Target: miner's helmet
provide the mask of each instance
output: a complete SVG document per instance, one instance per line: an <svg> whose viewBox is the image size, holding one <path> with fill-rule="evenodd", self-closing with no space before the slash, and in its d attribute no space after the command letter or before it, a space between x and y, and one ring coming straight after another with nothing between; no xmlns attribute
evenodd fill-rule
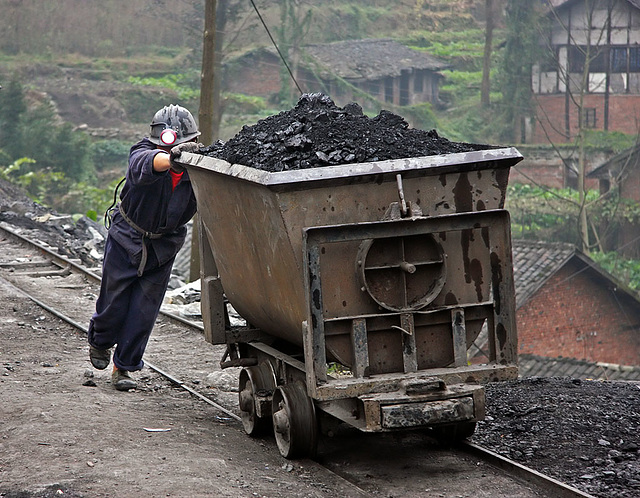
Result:
<svg viewBox="0 0 640 498"><path fill-rule="evenodd" d="M150 125L150 133L149 140L155 144L164 147L171 147L191 140L200 135L196 122L192 114L185 108L181 106L172 104L164 107L155 114Z"/></svg>

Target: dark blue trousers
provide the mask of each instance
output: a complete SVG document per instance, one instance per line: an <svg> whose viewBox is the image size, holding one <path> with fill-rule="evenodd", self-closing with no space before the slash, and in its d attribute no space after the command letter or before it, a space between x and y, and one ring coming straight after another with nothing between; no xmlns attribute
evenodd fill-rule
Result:
<svg viewBox="0 0 640 498"><path fill-rule="evenodd" d="M137 277L137 266L132 263L128 254L124 248L110 237L107 237L103 262L103 270L100 294L96 303L96 310L90 321L88 336L89 344L99 349L107 349L117 345L113 357L113 363L120 369L130 371L141 370L144 364L142 358L160 308L170 278L173 259L160 267L152 250L149 251L149 257L142 277Z"/></svg>

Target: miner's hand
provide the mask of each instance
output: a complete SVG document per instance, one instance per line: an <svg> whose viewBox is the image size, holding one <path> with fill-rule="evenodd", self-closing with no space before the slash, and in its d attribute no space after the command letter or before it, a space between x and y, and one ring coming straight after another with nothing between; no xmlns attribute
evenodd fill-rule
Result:
<svg viewBox="0 0 640 498"><path fill-rule="evenodd" d="M182 152L195 152L204 146L203 144L195 142L186 142L176 146L171 149L170 154L170 161L171 169L175 172L179 173L184 171L183 167L174 161L180 156Z"/></svg>

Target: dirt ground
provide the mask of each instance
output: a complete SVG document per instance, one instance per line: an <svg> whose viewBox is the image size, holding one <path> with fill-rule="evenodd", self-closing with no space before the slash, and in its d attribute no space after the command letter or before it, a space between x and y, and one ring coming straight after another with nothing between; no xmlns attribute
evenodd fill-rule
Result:
<svg viewBox="0 0 640 498"><path fill-rule="evenodd" d="M4 498L146 496L287 497L363 496L343 482L331 478L309 460L290 462L281 458L272 438L252 439L245 435L240 424L223 412L198 401L147 368L138 374L139 388L131 393L116 392L110 385L110 370L98 371L90 367L85 336L43 311L11 287L0 283L0 496ZM480 423L472 441L597 496L630 498L640 496L640 388L635 384L536 378L487 385L487 420ZM220 349L205 342L201 335L164 324L155 328L144 360L176 375L186 385L200 389L219 404L237 410L236 371L219 372ZM380 456L393 453L381 441L356 437L350 444L384 448L370 453L371 469L359 478L371 482L380 470L374 470L374 464L382 464L388 480L400 480L408 467L383 463ZM335 449L321 457L344 469L353 464L345 452ZM395 439L391 447L419 453L422 444L408 437ZM440 493L396 494L392 496L479 496L472 491L453 495ZM93 295L87 291L78 308L88 316ZM50 292L62 292L49 279Z"/></svg>
<svg viewBox="0 0 640 498"><path fill-rule="evenodd" d="M0 496L5 498L57 496L114 497L157 496L290 497L350 496L344 484L327 482L327 475L318 476L316 466L307 461L289 462L281 458L273 441L248 439L238 422L213 407L197 401L188 393L175 387L147 368L138 374L139 388L130 394L116 391L110 386L110 370L96 371L88 362L86 338L71 327L55 319L10 287L0 286L0 447ZM156 331L145 359L170 371L171 347L177 345L192 358L195 371L180 373L191 386L204 382L219 354L200 337L189 337L161 329ZM212 397L230 406L238 394L216 389Z"/></svg>
<svg viewBox="0 0 640 498"><path fill-rule="evenodd" d="M342 428L340 437L322 441L319 461L340 475L347 473L366 493L321 468L316 462L308 460L288 461L281 457L271 436L256 440L247 436L231 415L203 403L146 368L135 375L140 387L129 393L118 392L110 386L109 371L98 371L90 367L87 355L88 348L83 334L50 316L0 278L0 498L111 497L209 496L214 497L338 497L391 496L443 498L448 496L506 498L531 498L541 496L470 458L462 459L424 434L370 435ZM220 348L207 344L200 333L163 322L154 329L145 359L223 406L237 411L237 369L219 371ZM67 296L77 280L73 275L62 279L41 278L27 289L62 294L51 299L70 302ZM91 312L92 289L83 288L72 318L79 322ZM478 480L484 483L482 495L477 492Z"/></svg>

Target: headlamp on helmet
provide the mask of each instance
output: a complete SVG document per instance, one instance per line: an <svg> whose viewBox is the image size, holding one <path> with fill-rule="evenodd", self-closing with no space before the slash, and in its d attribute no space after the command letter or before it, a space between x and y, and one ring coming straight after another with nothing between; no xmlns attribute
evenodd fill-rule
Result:
<svg viewBox="0 0 640 498"><path fill-rule="evenodd" d="M171 146L175 144L177 140L177 133L173 130L169 128L165 128L160 134L160 140L164 145Z"/></svg>

